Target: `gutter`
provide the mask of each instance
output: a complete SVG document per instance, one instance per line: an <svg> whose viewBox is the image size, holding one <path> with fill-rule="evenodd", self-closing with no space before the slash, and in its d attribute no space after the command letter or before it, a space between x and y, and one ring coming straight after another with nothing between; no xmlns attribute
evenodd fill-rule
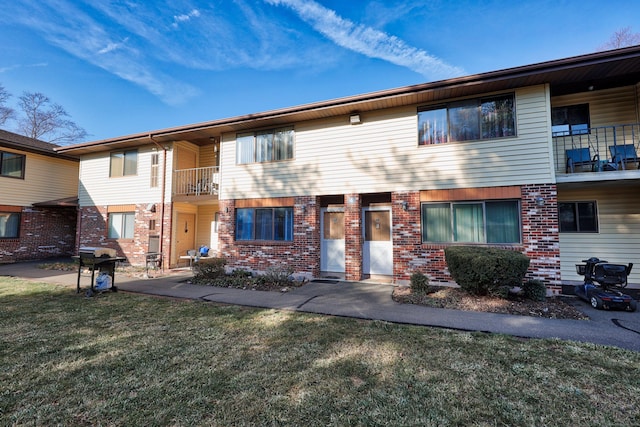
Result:
<svg viewBox="0 0 640 427"><path fill-rule="evenodd" d="M148 136L149 140L163 151L163 166L162 177L161 200L161 208L160 213L161 217L160 240L160 249L161 253L164 253L163 249L164 245L164 226L165 204L166 181L167 165L167 149L163 146L153 139L153 135L150 133ZM166 259L170 261L170 256L171 244L168 249ZM163 257L162 262L163 266L165 263L165 257Z"/></svg>

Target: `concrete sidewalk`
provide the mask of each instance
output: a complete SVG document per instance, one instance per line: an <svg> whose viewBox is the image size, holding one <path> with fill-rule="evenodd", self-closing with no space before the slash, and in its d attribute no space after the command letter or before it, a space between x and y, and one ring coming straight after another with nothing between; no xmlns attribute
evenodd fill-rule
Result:
<svg viewBox="0 0 640 427"><path fill-rule="evenodd" d="M228 304L295 311L445 328L466 331L476 331L505 334L530 338L555 338L615 346L640 352L640 312L608 311L596 310L580 300L575 300L574 304L592 319L588 321L539 318L523 316L452 310L397 303L391 299L392 285L357 282L327 281L311 282L285 293L243 290L188 284L191 272L185 271L161 277L148 279L139 279L116 274L116 285L119 290L152 295L200 300ZM76 287L77 273L37 269L37 262L20 263L0 265L0 276L12 276ZM89 287L90 276L82 275L81 286L84 290Z"/></svg>

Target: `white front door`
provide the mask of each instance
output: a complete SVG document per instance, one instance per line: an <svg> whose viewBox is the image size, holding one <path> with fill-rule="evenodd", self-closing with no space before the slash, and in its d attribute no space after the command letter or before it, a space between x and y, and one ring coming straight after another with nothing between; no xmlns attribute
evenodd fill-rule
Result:
<svg viewBox="0 0 640 427"><path fill-rule="evenodd" d="M321 211L321 271L343 273L345 272L345 249L344 226L344 210L337 208L328 209L324 207Z"/></svg>
<svg viewBox="0 0 640 427"><path fill-rule="evenodd" d="M393 248L391 236L391 207L373 207L363 209L364 233L363 260L363 273L370 275L393 275Z"/></svg>

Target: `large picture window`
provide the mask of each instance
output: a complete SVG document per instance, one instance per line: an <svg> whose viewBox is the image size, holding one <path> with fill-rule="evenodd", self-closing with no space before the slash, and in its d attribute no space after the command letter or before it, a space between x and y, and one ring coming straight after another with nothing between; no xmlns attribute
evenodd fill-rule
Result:
<svg viewBox="0 0 640 427"><path fill-rule="evenodd" d="M239 134L236 139L236 158L237 164L243 164L279 161L293 158L294 144L294 131L292 127Z"/></svg>
<svg viewBox="0 0 640 427"><path fill-rule="evenodd" d="M452 242L469 243L486 243L495 244L504 243L508 244L520 243L520 215L519 202L514 200L500 201L449 202L437 203L426 203L421 206L422 226L422 238L423 242L444 243Z"/></svg>
<svg viewBox="0 0 640 427"><path fill-rule="evenodd" d="M132 239L134 236L134 224L135 214L132 212L124 212L120 213L109 213L109 220L108 237L116 239Z"/></svg>
<svg viewBox="0 0 640 427"><path fill-rule="evenodd" d="M561 202L558 204L559 212L559 232L590 233L598 233L598 224L597 207L595 201L583 201L581 202Z"/></svg>
<svg viewBox="0 0 640 427"><path fill-rule="evenodd" d="M20 213L8 212L0 212L0 238L19 238L19 232L20 220L21 218Z"/></svg>
<svg viewBox="0 0 640 427"><path fill-rule="evenodd" d="M289 207L281 207L279 208L240 208L236 210L236 240L258 240L281 241L293 241L293 208Z"/></svg>
<svg viewBox="0 0 640 427"><path fill-rule="evenodd" d="M457 141L464 141L490 139L515 136L516 132L514 94L508 94L492 97L471 99L425 109L418 111L418 129L419 145L439 144Z"/></svg>
<svg viewBox="0 0 640 427"><path fill-rule="evenodd" d="M26 156L22 154L7 152L0 151L0 176L24 179L24 175L25 163Z"/></svg>
<svg viewBox="0 0 640 427"><path fill-rule="evenodd" d="M137 175L137 170L138 154L137 150L127 150L129 151L116 152L112 152L110 156L110 177L119 177L133 175Z"/></svg>

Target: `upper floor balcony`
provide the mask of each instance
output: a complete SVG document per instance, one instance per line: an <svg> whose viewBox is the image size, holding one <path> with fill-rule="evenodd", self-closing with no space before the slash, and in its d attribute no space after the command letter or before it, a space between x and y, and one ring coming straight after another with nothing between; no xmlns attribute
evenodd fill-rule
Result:
<svg viewBox="0 0 640 427"><path fill-rule="evenodd" d="M196 197L209 200L212 198L217 198L219 191L220 175L218 166L211 166L209 167L204 167L176 170L173 174L173 194L174 198Z"/></svg>
<svg viewBox="0 0 640 427"><path fill-rule="evenodd" d="M617 179L640 179L640 160L638 156L640 149L640 124L633 124L617 125L597 127L554 133L553 140L556 163L556 176L559 182L575 182Z"/></svg>

